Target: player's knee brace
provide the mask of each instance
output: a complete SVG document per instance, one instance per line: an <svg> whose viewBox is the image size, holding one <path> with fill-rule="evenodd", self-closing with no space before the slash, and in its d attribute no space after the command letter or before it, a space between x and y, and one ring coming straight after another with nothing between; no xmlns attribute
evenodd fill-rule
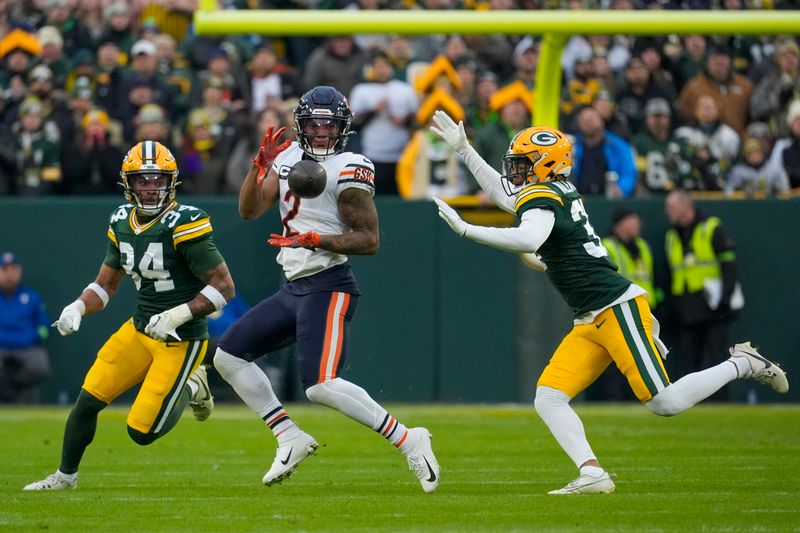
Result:
<svg viewBox="0 0 800 533"><path fill-rule="evenodd" d="M649 401L644 404L650 411L659 416L673 416L683 411L686 407L677 394L675 394L676 389L670 386L664 389L656 395Z"/></svg>
<svg viewBox="0 0 800 533"><path fill-rule="evenodd" d="M247 366L249 362L217 348L213 361L215 367L223 378L227 381L229 381L229 377L242 367Z"/></svg>
<svg viewBox="0 0 800 533"><path fill-rule="evenodd" d="M127 430L130 437L135 443L142 446L146 446L153 443L160 435L152 433L143 433L129 426L128 425Z"/></svg>

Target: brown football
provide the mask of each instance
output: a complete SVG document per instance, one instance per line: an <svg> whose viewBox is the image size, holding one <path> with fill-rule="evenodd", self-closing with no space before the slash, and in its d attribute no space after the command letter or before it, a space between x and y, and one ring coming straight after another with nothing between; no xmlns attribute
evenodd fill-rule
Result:
<svg viewBox="0 0 800 533"><path fill-rule="evenodd" d="M314 198L323 193L327 183L327 174L324 168L318 162L311 160L301 160L292 167L287 176L288 185L291 191L296 195L302 198Z"/></svg>

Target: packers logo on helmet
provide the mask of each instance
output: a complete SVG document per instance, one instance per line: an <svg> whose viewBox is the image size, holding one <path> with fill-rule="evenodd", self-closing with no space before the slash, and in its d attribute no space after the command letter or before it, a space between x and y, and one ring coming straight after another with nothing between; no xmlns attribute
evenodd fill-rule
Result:
<svg viewBox="0 0 800 533"><path fill-rule="evenodd" d="M175 195L175 188L181 182L177 182L178 170L176 160L168 148L156 141L146 140L137 144L130 149L124 158L120 175L125 197L131 203L142 213L148 215L158 214L164 207L172 201Z"/></svg>
<svg viewBox="0 0 800 533"><path fill-rule="evenodd" d="M567 179L571 173L572 165L572 144L565 134L553 128L542 126L537 126L522 130L511 141L507 152L503 158L503 174L501 178L504 189L509 196L513 196L528 184L543 181L554 181Z"/></svg>

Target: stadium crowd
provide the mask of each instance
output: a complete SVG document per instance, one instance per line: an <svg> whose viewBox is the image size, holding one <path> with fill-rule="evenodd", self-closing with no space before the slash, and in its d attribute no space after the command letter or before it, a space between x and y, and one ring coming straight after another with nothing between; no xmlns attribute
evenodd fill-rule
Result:
<svg viewBox="0 0 800 533"><path fill-rule="evenodd" d="M530 122L535 103L536 77L540 41L532 36L388 35L319 38L281 38L252 35L213 37L192 34L190 21L198 0L0 0L0 194L21 196L115 194L125 148L148 138L167 144L178 159L183 194L236 194L267 126L293 126L291 112L302 92L316 85L332 85L350 97L356 132L349 146L375 161L378 193L413 198L475 194L479 189L454 152L427 129L437 108L463 121L479 155L498 167L512 135ZM800 49L796 36L710 38L699 35L640 38L614 36L571 37L562 56L561 128L574 136L574 182L582 194L603 194L610 198L663 194L675 188L751 197L791 194L800 190ZM794 2L775 0L565 0L355 0L287 1L225 0L224 8L437 9L789 9Z"/></svg>

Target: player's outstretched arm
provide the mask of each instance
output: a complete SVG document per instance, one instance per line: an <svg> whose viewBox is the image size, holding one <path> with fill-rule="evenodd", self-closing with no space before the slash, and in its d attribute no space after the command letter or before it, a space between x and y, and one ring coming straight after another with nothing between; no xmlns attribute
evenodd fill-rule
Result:
<svg viewBox="0 0 800 533"><path fill-rule="evenodd" d="M51 325L57 328L61 335L65 336L76 332L80 327L82 316L99 312L106 306L111 296L115 294L125 273L120 269L115 269L103 264L94 282L90 283L78 298L63 309L58 320Z"/></svg>
<svg viewBox="0 0 800 533"><path fill-rule="evenodd" d="M464 129L463 122L456 124L448 114L438 109L433 116L433 120L436 125L431 127L431 131L443 139L451 148L462 156L466 165L481 187L498 207L510 213L515 214L515 199L506 194L501 184L500 174L479 155L469 143Z"/></svg>
<svg viewBox="0 0 800 533"><path fill-rule="evenodd" d="M467 223L460 217L456 211L439 198L434 197L434 201L438 207L439 216L449 225L454 232L460 236L468 238L476 242L511 252L526 253L536 252L549 236L552 230L555 220L554 212L544 209L530 209L522 215L520 225L512 228L501 228L478 226Z"/></svg>
<svg viewBox="0 0 800 533"><path fill-rule="evenodd" d="M279 137L284 133L286 128L281 128L275 133L271 125L267 130L258 153L253 157L251 167L244 179L240 190L239 203L239 212L241 217L246 220L251 220L257 218L278 201L279 187L278 175L271 167L276 157L291 145L291 141L287 140L278 145Z"/></svg>

